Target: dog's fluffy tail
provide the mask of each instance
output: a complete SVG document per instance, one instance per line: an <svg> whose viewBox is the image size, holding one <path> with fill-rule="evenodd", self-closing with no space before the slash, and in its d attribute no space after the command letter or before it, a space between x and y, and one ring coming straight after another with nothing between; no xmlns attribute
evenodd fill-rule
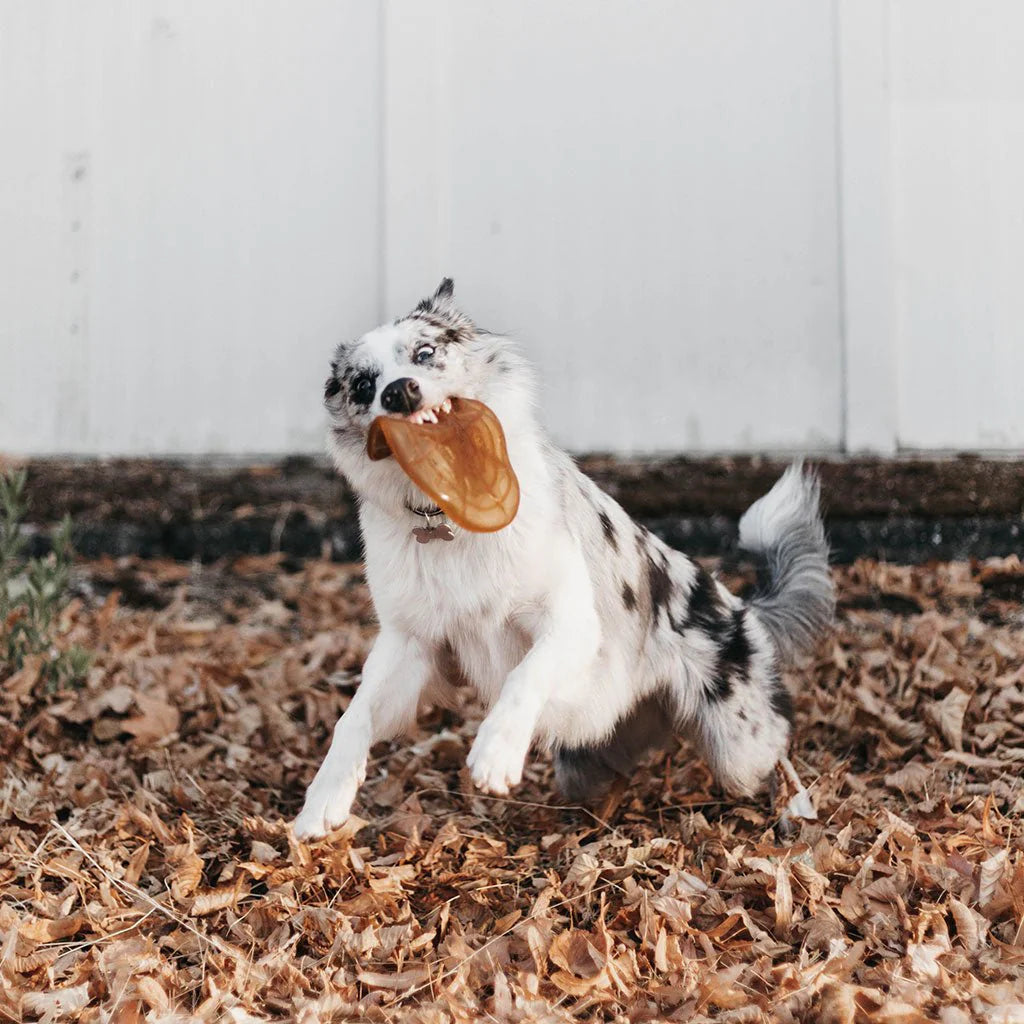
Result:
<svg viewBox="0 0 1024 1024"><path fill-rule="evenodd" d="M787 661L810 649L832 618L835 604L834 588L828 566L828 547L819 508L819 483L816 475L804 471L801 461L787 469L768 494L756 501L740 519L739 540L741 548L764 555L767 562L768 578L766 587L749 602L771 637L782 658Z"/></svg>

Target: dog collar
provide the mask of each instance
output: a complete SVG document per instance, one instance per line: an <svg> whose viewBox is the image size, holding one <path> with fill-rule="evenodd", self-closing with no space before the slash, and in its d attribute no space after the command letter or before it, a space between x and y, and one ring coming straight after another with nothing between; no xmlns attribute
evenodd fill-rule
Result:
<svg viewBox="0 0 1024 1024"><path fill-rule="evenodd" d="M425 544L435 540L450 541L454 539L453 531L447 521L447 517L443 510L436 506L428 508L416 508L407 504L408 510L421 519L424 525L415 528L411 531L417 542Z"/></svg>

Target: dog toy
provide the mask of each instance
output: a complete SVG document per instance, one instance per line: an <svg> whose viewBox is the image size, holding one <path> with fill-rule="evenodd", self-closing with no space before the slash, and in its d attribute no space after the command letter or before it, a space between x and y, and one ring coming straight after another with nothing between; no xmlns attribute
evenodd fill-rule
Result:
<svg viewBox="0 0 1024 1024"><path fill-rule="evenodd" d="M373 421L367 439L367 454L372 461L393 456L407 476L457 525L472 532L493 532L508 526L518 511L520 496L518 480L509 460L503 429L494 412L480 401L452 397L450 412L438 411L437 422L414 422L408 419L382 416Z"/></svg>

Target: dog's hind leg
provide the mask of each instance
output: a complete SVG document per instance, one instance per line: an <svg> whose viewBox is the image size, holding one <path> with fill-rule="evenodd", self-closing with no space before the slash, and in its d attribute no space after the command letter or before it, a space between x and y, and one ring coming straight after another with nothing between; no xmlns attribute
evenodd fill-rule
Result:
<svg viewBox="0 0 1024 1024"><path fill-rule="evenodd" d="M571 802L584 802L596 796L618 776L629 777L643 757L653 749L666 747L672 739L675 721L674 711L670 708L668 694L660 692L642 699L616 725L612 733L601 742L579 747L558 747L554 754L555 779L559 790L565 799Z"/></svg>
<svg viewBox="0 0 1024 1024"><path fill-rule="evenodd" d="M834 590L828 566L828 548L819 509L818 480L796 463L785 472L769 493L751 506L740 521L740 547L764 555L768 570L767 585L741 609L702 615L701 628L714 637L719 649L717 665L693 711L693 725L707 759L720 783L734 792L751 795L767 783L777 760L785 755L792 724L792 700L778 674L779 666L802 652L809 651L830 622L834 607Z"/></svg>
<svg viewBox="0 0 1024 1024"><path fill-rule="evenodd" d="M717 781L728 791L736 795L751 796L764 788L771 778L776 764L787 753L792 721L792 702L783 682L772 672L734 679L728 693L718 691L703 695L689 727Z"/></svg>
<svg viewBox="0 0 1024 1024"><path fill-rule="evenodd" d="M307 791L303 808L294 823L295 834L300 838L320 837L345 822L358 788L365 779L366 763L372 743L397 735L414 720L420 694L430 674L432 662L429 652L423 644L396 631L383 628L364 664L361 683L350 705L336 725L329 750Z"/></svg>

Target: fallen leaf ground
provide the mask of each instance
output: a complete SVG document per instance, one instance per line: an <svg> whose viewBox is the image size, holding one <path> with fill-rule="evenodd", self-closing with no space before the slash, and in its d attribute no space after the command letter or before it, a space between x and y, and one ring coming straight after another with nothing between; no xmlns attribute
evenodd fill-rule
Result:
<svg viewBox="0 0 1024 1024"><path fill-rule="evenodd" d="M617 1020L882 1022L1024 1021L1024 567L1016 560L906 568L864 562L836 571L841 603L834 637L790 680L798 697L794 761L820 816L787 833L769 801L732 801L717 794L702 763L685 747L666 753L590 810L557 805L546 759L536 758L512 800L474 794L463 766L479 712L431 712L410 740L378 747L352 825L323 843L297 845L287 827L354 685L374 629L368 595L358 567L257 558L211 567L136 561L81 564L64 636L98 652L86 686L74 693L39 695L34 664L4 683L0 701L0 1014L13 1020L152 1021L507 1021Z"/></svg>

